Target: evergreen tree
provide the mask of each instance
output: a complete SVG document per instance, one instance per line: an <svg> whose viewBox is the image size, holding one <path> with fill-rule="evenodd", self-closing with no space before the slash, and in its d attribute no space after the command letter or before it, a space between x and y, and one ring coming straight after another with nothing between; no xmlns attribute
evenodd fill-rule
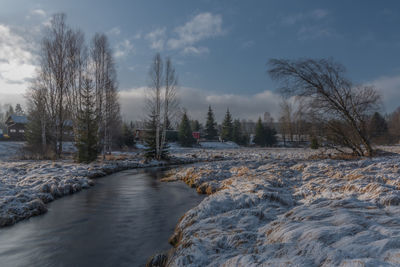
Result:
<svg viewBox="0 0 400 267"><path fill-rule="evenodd" d="M266 126L264 127L265 135L265 144L266 146L270 146L274 145L277 141L276 137L276 133L277 133L275 129L268 126Z"/></svg>
<svg viewBox="0 0 400 267"><path fill-rule="evenodd" d="M97 135L98 127L98 121L96 115L95 105L94 101L95 97L94 90L92 83L90 79L86 78L84 81L84 87L81 93L82 102L82 106L81 110L78 115L77 120L77 129L75 137L76 141L76 146L78 150L77 157L78 162L89 163L97 159L99 151L99 147Z"/></svg>
<svg viewBox="0 0 400 267"><path fill-rule="evenodd" d="M255 132L254 143L259 146L265 146L265 130L260 117L259 118L256 125Z"/></svg>
<svg viewBox="0 0 400 267"><path fill-rule="evenodd" d="M195 120L191 121L191 127L194 132L199 132L201 130L201 126L198 120Z"/></svg>
<svg viewBox="0 0 400 267"><path fill-rule="evenodd" d="M128 125L127 123L123 123L122 126L122 145L127 147L130 148L134 147L135 143L135 138L133 130L133 127Z"/></svg>
<svg viewBox="0 0 400 267"><path fill-rule="evenodd" d="M15 110L15 114L18 115L24 115L24 112L20 104L16 104Z"/></svg>
<svg viewBox="0 0 400 267"><path fill-rule="evenodd" d="M239 120L237 119L233 121L232 136L232 141L240 145L246 145L247 143L248 138L243 134L241 124Z"/></svg>
<svg viewBox="0 0 400 267"><path fill-rule="evenodd" d="M197 141L193 138L192 133L192 132L189 120L187 116L186 112L185 112L182 117L181 124L180 122L179 129L179 143L184 147L191 147Z"/></svg>
<svg viewBox="0 0 400 267"><path fill-rule="evenodd" d="M256 145L263 146L271 146L276 143L276 133L275 129L263 125L263 124L260 117L256 125L254 142Z"/></svg>
<svg viewBox="0 0 400 267"><path fill-rule="evenodd" d="M207 115L207 119L205 128L206 134L205 138L208 140L215 140L218 134L216 128L216 124L213 112L210 105L208 111Z"/></svg>
<svg viewBox="0 0 400 267"><path fill-rule="evenodd" d="M12 105L9 105L9 108L6 113L6 119L7 121L8 117L15 114L14 109Z"/></svg>
<svg viewBox="0 0 400 267"><path fill-rule="evenodd" d="M378 112L375 112L373 116L371 118L367 126L367 130L370 137L372 141L373 142L377 144L384 144L389 142L388 128L388 124L384 117Z"/></svg>
<svg viewBox="0 0 400 267"><path fill-rule="evenodd" d="M233 127L231 114L230 113L228 108L224 119L224 120L222 124L221 132L221 136L222 140L227 141L232 141L233 137Z"/></svg>

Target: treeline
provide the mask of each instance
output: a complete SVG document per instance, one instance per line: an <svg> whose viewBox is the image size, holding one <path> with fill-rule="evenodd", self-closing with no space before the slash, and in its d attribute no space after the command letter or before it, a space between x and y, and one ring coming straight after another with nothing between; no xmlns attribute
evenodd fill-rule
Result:
<svg viewBox="0 0 400 267"><path fill-rule="evenodd" d="M179 126L179 143L183 146L193 146L196 142L195 138L192 136L192 132L199 132L201 139L209 141L232 141L237 144L245 146L250 144L254 144L260 146L273 146L277 141L276 135L277 133L272 125L264 122L259 118L256 124L250 123L252 127L248 127L248 123L245 121L241 121L238 119L233 119L229 109L227 109L224 119L220 125L216 123L213 109L209 106L206 117L206 122L204 126L197 120L190 121L186 111L184 112Z"/></svg>
<svg viewBox="0 0 400 267"><path fill-rule="evenodd" d="M66 14L57 14L52 17L50 25L41 42L40 65L27 95L27 110L29 122L27 126L26 137L31 150L44 154L50 154L49 157L60 158L63 148L63 141L70 141L69 138L73 138L78 149L77 159L81 162L89 162L96 159L98 154L102 153L103 157L111 151L112 146L120 132L121 127L120 106L118 101L117 78L112 50L105 34L97 33L87 45L82 31L72 29L66 22Z"/></svg>

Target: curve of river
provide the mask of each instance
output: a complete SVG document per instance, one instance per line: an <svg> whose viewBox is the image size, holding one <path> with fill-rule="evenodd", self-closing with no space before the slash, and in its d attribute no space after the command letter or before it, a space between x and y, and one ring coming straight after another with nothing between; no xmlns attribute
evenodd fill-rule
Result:
<svg viewBox="0 0 400 267"><path fill-rule="evenodd" d="M0 266L144 266L148 258L155 253L171 249L168 239L172 234L179 219L186 211L195 206L204 198L182 182L163 183L159 181L163 172L159 168L148 170L131 170L121 172L97 179L94 187L76 194L59 199L49 204L47 213L18 223L13 226L0 229Z"/></svg>

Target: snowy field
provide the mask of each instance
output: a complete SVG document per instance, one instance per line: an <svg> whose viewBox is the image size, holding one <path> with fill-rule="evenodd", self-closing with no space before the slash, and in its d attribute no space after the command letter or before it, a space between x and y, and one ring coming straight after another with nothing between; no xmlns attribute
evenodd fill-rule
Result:
<svg viewBox="0 0 400 267"><path fill-rule="evenodd" d="M175 233L169 241L175 248L168 253L168 266L400 266L400 155L392 155L348 161L327 159L321 160L310 160L311 154L316 153L308 149L274 149L253 151L245 149L239 149L234 160L207 163L190 167L183 167L168 176L165 181L181 179L200 192L210 194L199 205L186 213L177 226ZM399 152L398 146L386 149L393 152Z"/></svg>

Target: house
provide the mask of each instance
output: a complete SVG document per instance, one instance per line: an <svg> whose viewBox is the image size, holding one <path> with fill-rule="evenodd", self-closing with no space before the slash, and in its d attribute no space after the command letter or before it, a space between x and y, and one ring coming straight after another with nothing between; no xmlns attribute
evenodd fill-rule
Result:
<svg viewBox="0 0 400 267"><path fill-rule="evenodd" d="M22 115L14 115L16 114L9 116L7 120L6 119L7 133L11 140L24 140L25 138L25 127L28 121L27 117Z"/></svg>

